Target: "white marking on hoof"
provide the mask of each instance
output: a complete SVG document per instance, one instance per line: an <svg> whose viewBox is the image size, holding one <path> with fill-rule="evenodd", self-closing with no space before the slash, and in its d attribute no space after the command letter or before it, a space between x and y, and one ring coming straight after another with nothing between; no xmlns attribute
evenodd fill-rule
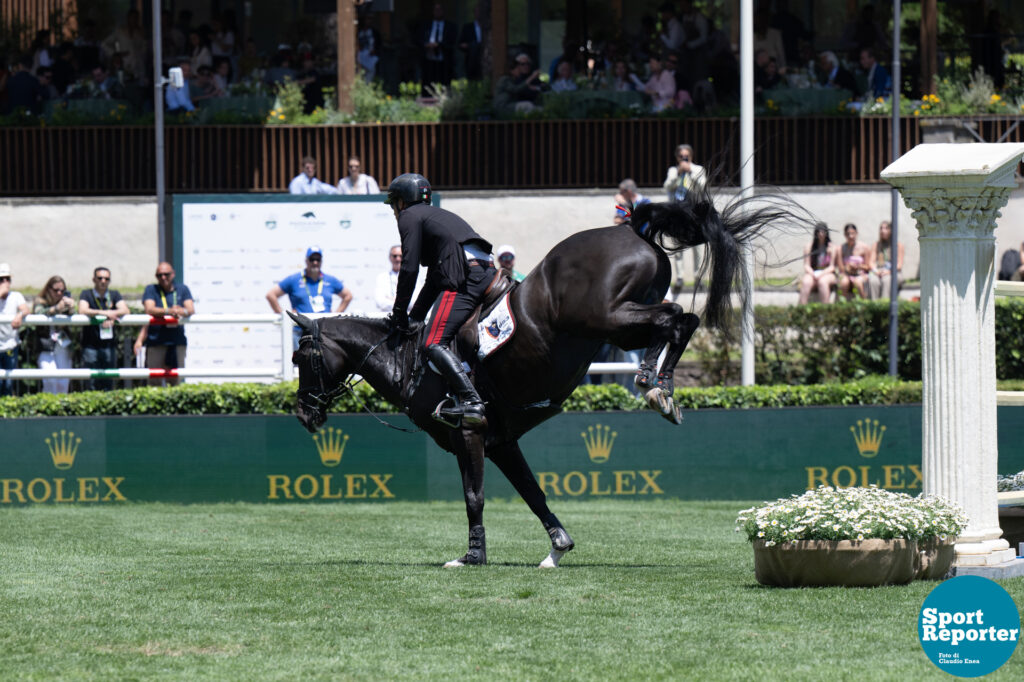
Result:
<svg viewBox="0 0 1024 682"><path fill-rule="evenodd" d="M466 566L460 559L456 559L447 562L442 566L445 568L458 568Z"/></svg>
<svg viewBox="0 0 1024 682"><path fill-rule="evenodd" d="M561 559L565 554L565 552L552 548L552 549L548 556L539 564L538 568L557 568Z"/></svg>
<svg viewBox="0 0 1024 682"><path fill-rule="evenodd" d="M646 401L651 409L664 412L663 401L663 395L660 389L656 388L653 388L646 392L645 397Z"/></svg>

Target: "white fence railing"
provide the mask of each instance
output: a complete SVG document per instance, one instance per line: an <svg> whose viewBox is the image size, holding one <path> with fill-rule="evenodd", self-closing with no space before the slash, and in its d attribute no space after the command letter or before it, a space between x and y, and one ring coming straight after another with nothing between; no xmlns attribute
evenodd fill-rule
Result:
<svg viewBox="0 0 1024 682"><path fill-rule="evenodd" d="M286 313L246 314L196 314L180 320L172 316L151 316L143 314L128 314L116 321L119 326L141 327L153 324L168 326L202 324L269 324L279 326L282 348L280 364L276 367L228 368L199 368L159 369L137 368L85 369L28 369L0 370L0 379L24 380L29 379L140 379L173 377L188 378L239 378L291 380L295 374L291 360L293 349L292 321ZM100 316L94 317L80 314L51 316L32 314L23 317L22 326L97 326L108 318ZM593 363L588 370L588 374L618 374L635 372L638 365L628 362L612 363ZM0 315L0 324L9 324L14 317ZM306 315L313 318L334 316L330 314Z"/></svg>

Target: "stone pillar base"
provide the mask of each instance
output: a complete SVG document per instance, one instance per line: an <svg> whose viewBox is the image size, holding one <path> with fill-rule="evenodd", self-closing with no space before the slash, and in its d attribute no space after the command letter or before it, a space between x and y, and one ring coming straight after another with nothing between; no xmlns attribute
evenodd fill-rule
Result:
<svg viewBox="0 0 1024 682"><path fill-rule="evenodd" d="M966 575L975 575L995 580L1024 576L1024 558L1016 558L1001 564L981 566L970 566L954 565L951 570L951 577Z"/></svg>
<svg viewBox="0 0 1024 682"><path fill-rule="evenodd" d="M1001 564L1013 561L1016 557L1016 552L1010 548L1006 539L999 538L976 542L959 542L955 544L956 557L953 565L957 567L980 566L989 566Z"/></svg>

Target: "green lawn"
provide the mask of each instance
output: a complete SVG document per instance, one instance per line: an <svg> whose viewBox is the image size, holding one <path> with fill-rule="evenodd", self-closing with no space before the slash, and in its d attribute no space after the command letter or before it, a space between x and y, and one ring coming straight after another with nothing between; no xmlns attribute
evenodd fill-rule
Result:
<svg viewBox="0 0 1024 682"><path fill-rule="evenodd" d="M346 504L311 506L138 504L120 507L38 507L0 510L0 679L403 679L602 680L606 679L875 680L951 679L926 660L916 637L916 616L933 583L875 589L768 589L755 583L751 549L732 526L741 502L560 502L556 510L579 545L555 572L534 568L547 552L547 537L520 502L488 503L489 567L445 570L438 566L466 549L463 505L448 503ZM1018 652L993 679L1024 679L1024 654ZM1001 583L1023 605L1024 578Z"/></svg>

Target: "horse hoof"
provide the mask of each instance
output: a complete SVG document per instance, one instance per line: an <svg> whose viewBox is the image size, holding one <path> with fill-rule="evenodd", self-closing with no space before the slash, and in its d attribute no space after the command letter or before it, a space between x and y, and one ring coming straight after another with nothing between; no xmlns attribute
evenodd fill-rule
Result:
<svg viewBox="0 0 1024 682"><path fill-rule="evenodd" d="M646 400L651 409L658 411L663 415L668 415L672 412L673 404L671 398L667 396L660 388L654 388L645 393Z"/></svg>
<svg viewBox="0 0 1024 682"><path fill-rule="evenodd" d="M538 568L557 568L561 558L567 553L553 548L548 555L539 565Z"/></svg>
<svg viewBox="0 0 1024 682"><path fill-rule="evenodd" d="M460 568L466 565L461 559L452 560L447 562L442 566L445 568Z"/></svg>

